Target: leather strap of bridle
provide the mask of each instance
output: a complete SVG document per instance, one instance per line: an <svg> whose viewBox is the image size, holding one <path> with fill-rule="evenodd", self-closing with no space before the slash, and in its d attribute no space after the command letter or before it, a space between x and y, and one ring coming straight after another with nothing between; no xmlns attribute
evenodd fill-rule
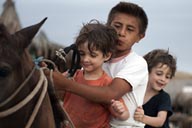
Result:
<svg viewBox="0 0 192 128"><path fill-rule="evenodd" d="M68 71L68 76L66 77L71 77L75 74L76 70L81 68L80 63L80 55L78 50L75 44L73 44L69 46L64 48L65 49L59 49L59 51L56 51L56 55L66 63L66 61L65 56L71 51L73 51L72 55L72 59L70 69Z"/></svg>
<svg viewBox="0 0 192 128"><path fill-rule="evenodd" d="M70 47L72 51L73 49L72 59L71 66L69 70L69 72L70 76L68 77L71 77L75 74L76 70L80 68L80 55L78 50L75 44L72 44ZM65 49L64 50L65 52Z"/></svg>

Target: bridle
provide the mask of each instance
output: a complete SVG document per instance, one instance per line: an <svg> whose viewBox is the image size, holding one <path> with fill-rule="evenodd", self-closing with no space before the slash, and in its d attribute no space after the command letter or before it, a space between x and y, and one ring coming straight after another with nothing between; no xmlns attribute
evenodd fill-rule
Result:
<svg viewBox="0 0 192 128"><path fill-rule="evenodd" d="M30 128L37 114L45 96L47 92L48 82L47 83L47 78L45 76L42 68L39 69L40 75L40 77L38 83L37 82L36 86L28 96L17 104L12 107L0 112L0 118L3 118L15 113L16 112L22 108L33 99L33 98L38 92L41 88L42 87L43 87L42 91L36 105L35 106L31 116L30 117L25 127L26 128ZM4 106L12 100L21 90L26 84L29 80L33 74L35 70L35 66L34 66L31 72L25 80L13 94L4 101L5 102L0 103L0 107L2 107Z"/></svg>
<svg viewBox="0 0 192 128"><path fill-rule="evenodd" d="M68 76L66 77L71 77L75 74L76 70L81 68L80 63L80 55L78 50L75 44L73 44L69 46L64 48L64 49L62 48L57 51L56 52L56 56L57 56L66 63L66 61L65 56L71 51L73 51L72 58L71 66L69 70L68 71Z"/></svg>

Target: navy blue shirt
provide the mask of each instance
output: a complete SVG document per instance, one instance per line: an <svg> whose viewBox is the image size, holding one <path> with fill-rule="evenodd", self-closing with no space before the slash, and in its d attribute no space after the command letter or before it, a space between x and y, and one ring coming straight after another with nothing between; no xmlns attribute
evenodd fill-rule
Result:
<svg viewBox="0 0 192 128"><path fill-rule="evenodd" d="M170 97L168 93L162 90L159 92L160 93L156 95L151 98L148 102L143 105L143 108L146 116L147 115L152 117L156 117L159 111L167 111L167 117L162 127L160 128L169 128L169 122L168 118L172 115L172 110L171 101ZM152 128L154 127L150 126L146 125L145 128Z"/></svg>

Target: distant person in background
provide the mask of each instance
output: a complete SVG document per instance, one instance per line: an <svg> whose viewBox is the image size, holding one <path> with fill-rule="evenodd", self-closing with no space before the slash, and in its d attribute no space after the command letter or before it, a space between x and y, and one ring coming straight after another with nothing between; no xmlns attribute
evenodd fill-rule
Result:
<svg viewBox="0 0 192 128"><path fill-rule="evenodd" d="M117 39L118 39L116 31L111 27L102 24L95 20L93 20L89 23L84 25L81 30L75 42L75 44L79 52L80 56L80 62L82 69L77 70L73 78L73 80L81 84L86 84L90 86L94 86L100 87L108 85L111 83L112 79L102 68L103 63L109 61L115 50L115 44ZM76 128L110 128L109 122L111 115L120 120L126 120L129 116L129 112L123 102L123 100L120 101L125 107L120 106L117 101L112 103L118 107L114 109L113 105L109 105L93 102L87 99L72 93L66 91L64 98L64 107L69 115ZM116 110L119 109L119 111Z"/></svg>
<svg viewBox="0 0 192 128"><path fill-rule="evenodd" d="M169 128L169 118L172 114L172 110L171 101L169 94L163 90L170 81L174 76L176 71L176 60L170 53L169 55L169 51L161 49L156 49L146 54L144 57L148 64L149 78L148 84L146 92L144 99L144 103L142 107L141 106L137 108L135 112L134 119L143 123L146 124L145 128L155 128L153 127L162 128Z"/></svg>
<svg viewBox="0 0 192 128"><path fill-rule="evenodd" d="M65 90L78 95L82 97L86 98L93 102L109 104L110 105L113 100L118 100L122 97L130 113L130 117L126 120L122 121L117 118L112 118L110 122L111 127L116 128L131 128L135 127L139 128L143 128L144 124L140 122L134 120L134 115L135 109L143 104L144 95L147 87L148 75L147 64L143 57L139 55L133 51L132 46L137 43L144 38L148 23L148 19L145 11L141 7L136 4L129 2L120 2L112 8L108 16L107 25L112 26L116 31L118 35L118 39L115 44L117 50L112 58L107 62L103 64L103 68L107 74L113 78L112 82L107 86L97 87L99 86L91 86L76 82L68 79L64 77L61 73L57 72L53 72L53 76L54 84L56 89ZM49 75L48 71L44 73L48 73L46 74Z"/></svg>

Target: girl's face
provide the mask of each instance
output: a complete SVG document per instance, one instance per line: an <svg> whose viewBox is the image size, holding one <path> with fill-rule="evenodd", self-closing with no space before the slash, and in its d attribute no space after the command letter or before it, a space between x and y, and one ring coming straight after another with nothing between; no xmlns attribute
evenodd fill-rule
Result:
<svg viewBox="0 0 192 128"><path fill-rule="evenodd" d="M171 72L170 67L169 67L165 64L159 63L157 66L153 67L150 73L149 74L149 78L148 87L152 89L157 92L161 90L170 82L171 78Z"/></svg>
<svg viewBox="0 0 192 128"><path fill-rule="evenodd" d="M89 51L88 46L88 42L86 42L84 43L78 47L78 49L80 53L81 63L82 68L83 66L84 72L85 73L91 73L98 74L96 73L100 74L103 73L102 66L103 63L109 59L110 59L111 55L110 53L108 56L104 56L102 52L99 50L94 49L96 48L92 48L91 51Z"/></svg>
<svg viewBox="0 0 192 128"><path fill-rule="evenodd" d="M139 21L136 17L122 13L117 13L114 18L111 24L112 28L113 26L117 32L119 39L117 43L117 54L116 52L117 57L120 56L124 55L130 52L133 45L137 42L144 37L144 34L139 34Z"/></svg>

